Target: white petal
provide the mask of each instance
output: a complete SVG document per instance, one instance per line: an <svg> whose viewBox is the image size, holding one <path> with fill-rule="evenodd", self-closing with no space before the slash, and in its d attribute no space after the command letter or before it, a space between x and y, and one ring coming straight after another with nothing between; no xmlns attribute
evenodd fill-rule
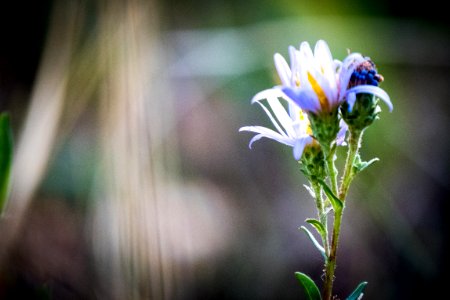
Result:
<svg viewBox="0 0 450 300"><path fill-rule="evenodd" d="M359 53L355 53L357 52L349 54L342 62L343 66L343 67L348 68L353 64L357 64L361 63L365 60L363 56Z"/></svg>
<svg viewBox="0 0 450 300"><path fill-rule="evenodd" d="M327 64L331 64L332 60L333 61L331 53L329 48L327 44L324 40L319 40L316 44L315 46L314 53L315 58L320 60Z"/></svg>
<svg viewBox="0 0 450 300"><path fill-rule="evenodd" d="M262 91L258 93L251 99L251 103L253 103L266 99L270 97L283 97L284 95L284 93L278 88L270 88L272 89L267 89Z"/></svg>
<svg viewBox="0 0 450 300"><path fill-rule="evenodd" d="M298 51L293 46L289 46L289 51L291 70L291 76L289 84L289 85L286 86L292 87L296 87L297 85L296 80L299 78L297 78L299 71L300 64L299 66Z"/></svg>
<svg viewBox="0 0 450 300"><path fill-rule="evenodd" d="M300 114L301 109L300 108L297 104L295 104L291 101L288 102L289 108L289 114L293 122L295 122L297 121ZM294 129L295 131L295 126Z"/></svg>
<svg viewBox="0 0 450 300"><path fill-rule="evenodd" d="M293 121L287 112L285 108L276 97L269 97L267 100L275 116L278 121L283 127L288 135L289 136L294 138L295 134L293 127Z"/></svg>
<svg viewBox="0 0 450 300"><path fill-rule="evenodd" d="M353 72L359 64L365 61L361 54L357 53L352 53L345 58L342 64L341 71L340 69L339 79L340 83L339 90L340 93L339 100L341 100L344 98L351 76Z"/></svg>
<svg viewBox="0 0 450 300"><path fill-rule="evenodd" d="M299 55L299 60L300 62L299 67L299 71L301 87L313 90L312 89L311 83L309 81L308 77L308 73L310 73L313 77L315 76L317 72L315 68L314 67L314 58L311 50L306 42L305 42L301 44L301 49Z"/></svg>
<svg viewBox="0 0 450 300"><path fill-rule="evenodd" d="M310 46L308 42L305 41L300 44L300 53L305 56L312 61L314 58L314 56Z"/></svg>
<svg viewBox="0 0 450 300"><path fill-rule="evenodd" d="M257 133L259 134L255 136L251 139L249 146L251 149L252 143L264 137L269 138L289 146L293 146L294 144L294 140L283 136L276 132L268 128L261 126L247 126L239 128L239 132L245 131Z"/></svg>
<svg viewBox="0 0 450 300"><path fill-rule="evenodd" d="M358 93L367 93L372 94L378 97L385 102L391 112L393 109L393 105L388 94L382 89L376 86L368 85L361 85L352 88L347 91L349 93L353 93L357 94Z"/></svg>
<svg viewBox="0 0 450 300"><path fill-rule="evenodd" d="M267 107L264 105L259 101L255 102L257 103L261 106L273 124L278 131L280 135L287 137L287 135L280 126L278 122L273 116Z"/></svg>
<svg viewBox="0 0 450 300"><path fill-rule="evenodd" d="M342 66L342 62L336 59L334 59L334 70L337 72Z"/></svg>
<svg viewBox="0 0 450 300"><path fill-rule="evenodd" d="M316 44L314 52L315 58L318 63L320 67L320 72L326 79L329 83L330 88L334 90L336 89L336 85L335 66L332 56L328 46L325 41L319 40Z"/></svg>
<svg viewBox="0 0 450 300"><path fill-rule="evenodd" d="M336 84L335 79L336 81L335 77L334 79L335 80L330 82L323 74L317 74L317 77L315 77L316 80L319 85L324 93L327 99L330 106L330 108L336 106L338 101L337 96Z"/></svg>
<svg viewBox="0 0 450 300"><path fill-rule="evenodd" d="M277 52L274 56L275 67L276 67L278 74L283 85L289 86L292 75L292 72L283 56L278 53Z"/></svg>

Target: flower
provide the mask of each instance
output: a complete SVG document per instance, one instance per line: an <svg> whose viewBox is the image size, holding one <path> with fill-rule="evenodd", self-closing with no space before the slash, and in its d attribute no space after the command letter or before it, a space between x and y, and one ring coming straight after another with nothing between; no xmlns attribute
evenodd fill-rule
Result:
<svg viewBox="0 0 450 300"><path fill-rule="evenodd" d="M303 109L308 115L314 136L322 147L324 151L329 152L336 138L339 131L339 123L338 108L340 104L339 97L337 69L341 65L339 61L334 61L326 41L320 40L315 44L314 53L307 42L302 42L298 50L291 46L289 48L291 66L289 67L284 58L279 53L275 54L275 65L282 81L282 86L273 89L281 89L285 98L291 99Z"/></svg>
<svg viewBox="0 0 450 300"><path fill-rule="evenodd" d="M240 132L247 131L257 133L250 141L249 148L251 148L254 142L264 137L268 138L289 146L293 147L293 155L296 160L300 160L306 146L317 144L316 140L312 137L312 133L308 116L302 111L298 105L288 98L283 98L288 104L288 111L278 98L281 97L281 90L278 95L271 90L265 90L254 96L251 102L259 104L272 122L277 131L261 126L245 126L239 129ZM344 144L345 136L347 130L347 126L343 121L336 141L339 145ZM267 98L268 107L261 102Z"/></svg>
<svg viewBox="0 0 450 300"><path fill-rule="evenodd" d="M383 77L379 74L378 74L374 63L368 57L364 57L359 53L350 53L343 61L339 70L339 102L347 101L348 107L348 111L351 112L356 101L356 95L361 93L370 94L376 96L386 103L386 104L391 112L393 110L393 106L388 95L385 91L378 87L379 83L383 81Z"/></svg>
<svg viewBox="0 0 450 300"><path fill-rule="evenodd" d="M275 64L283 84L281 88L285 95L299 105L305 111L317 114L321 112L329 112L335 109L339 106L338 88L336 71L340 63L333 60L329 47L325 41L319 40L316 44L313 52L310 46L307 42L302 42L298 51L292 45L289 48L291 66L290 69L285 59L279 53L275 54Z"/></svg>

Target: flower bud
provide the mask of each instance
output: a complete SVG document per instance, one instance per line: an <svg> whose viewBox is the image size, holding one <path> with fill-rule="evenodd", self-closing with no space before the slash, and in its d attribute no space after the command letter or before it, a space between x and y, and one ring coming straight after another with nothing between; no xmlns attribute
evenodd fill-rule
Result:
<svg viewBox="0 0 450 300"><path fill-rule="evenodd" d="M342 117L351 129L362 130L373 123L374 120L377 119L380 109L378 106L378 97L373 93L359 92L361 93L348 93L346 97L346 101L342 103L341 108ZM354 89L360 86L372 86L377 87L383 80L383 76L378 74L374 63L368 58L366 58L357 65L352 73L346 90Z"/></svg>
<svg viewBox="0 0 450 300"><path fill-rule="evenodd" d="M304 150L302 157L300 161L300 168L303 174L311 181L316 182L319 180L324 180L326 177L326 167L325 163L324 154L320 146L316 141L312 143L307 145Z"/></svg>

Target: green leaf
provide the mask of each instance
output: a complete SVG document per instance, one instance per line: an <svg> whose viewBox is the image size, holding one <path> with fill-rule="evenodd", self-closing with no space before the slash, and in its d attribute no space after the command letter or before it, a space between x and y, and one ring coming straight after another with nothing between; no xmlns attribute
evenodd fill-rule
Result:
<svg viewBox="0 0 450 300"><path fill-rule="evenodd" d="M11 169L13 153L12 130L11 131L10 120L9 115L5 113L1 113L0 116L0 214L2 213L6 203L8 197L9 191L9 186Z"/></svg>
<svg viewBox="0 0 450 300"><path fill-rule="evenodd" d="M300 272L296 272L295 275L303 287L307 296L307 300L321 300L321 296L318 288L312 279L308 276L307 275Z"/></svg>
<svg viewBox="0 0 450 300"><path fill-rule="evenodd" d="M358 300L362 299L364 290L368 282L361 282L357 287L352 293L349 297L346 298L346 300Z"/></svg>
<svg viewBox="0 0 450 300"><path fill-rule="evenodd" d="M319 182L322 186L324 191L331 203L335 211L342 210L343 206L343 204L341 200L336 196L334 194L328 186L323 180L319 180Z"/></svg>
<svg viewBox="0 0 450 300"><path fill-rule="evenodd" d="M307 220L306 218L306 222L310 224L314 227L315 227L319 234L323 237L325 236L325 233L326 231L322 223L319 221L315 219L308 218Z"/></svg>
<svg viewBox="0 0 450 300"><path fill-rule="evenodd" d="M358 161L360 162L355 161L354 168L357 173L362 171L371 165L379 160L378 158L374 158L367 162L363 161Z"/></svg>
<svg viewBox="0 0 450 300"><path fill-rule="evenodd" d="M320 244L313 235L306 227L302 226L298 229L302 229L303 230L314 245L317 248L324 258L325 260L326 258L326 256L324 248Z"/></svg>

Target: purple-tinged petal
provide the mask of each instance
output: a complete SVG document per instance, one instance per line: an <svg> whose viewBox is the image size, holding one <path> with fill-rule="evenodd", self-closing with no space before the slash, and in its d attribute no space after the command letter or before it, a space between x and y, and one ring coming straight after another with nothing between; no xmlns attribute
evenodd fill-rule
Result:
<svg viewBox="0 0 450 300"><path fill-rule="evenodd" d="M304 149L307 144L312 142L312 138L309 136L307 136L296 140L293 150L293 153L294 157L297 161L300 160L303 153Z"/></svg>
<svg viewBox="0 0 450 300"><path fill-rule="evenodd" d="M354 104L355 104L356 100L356 94L354 92L350 92L349 94L348 92L346 99L347 97L348 108L348 112L352 112Z"/></svg>
<svg viewBox="0 0 450 300"><path fill-rule="evenodd" d="M283 88L282 90L286 95L288 97L294 101L299 107L305 111L316 112L320 110L320 103L315 93L306 89L299 89Z"/></svg>
<svg viewBox="0 0 450 300"><path fill-rule="evenodd" d="M346 133L348 130L348 126L341 118L340 125L340 129L337 135L336 142L337 145L345 145L345 141Z"/></svg>
<svg viewBox="0 0 450 300"><path fill-rule="evenodd" d="M354 93L356 94L361 93L365 93L372 94L378 97L385 102L388 107L390 112L393 110L393 105L388 94L382 89L376 86L370 85L359 85L348 90L347 93Z"/></svg>
<svg viewBox="0 0 450 300"><path fill-rule="evenodd" d="M292 121L296 121L299 115L300 111L300 109L297 104L296 104L292 101L288 101L289 110L289 114L291 118ZM286 99L286 97L283 97L283 99Z"/></svg>

